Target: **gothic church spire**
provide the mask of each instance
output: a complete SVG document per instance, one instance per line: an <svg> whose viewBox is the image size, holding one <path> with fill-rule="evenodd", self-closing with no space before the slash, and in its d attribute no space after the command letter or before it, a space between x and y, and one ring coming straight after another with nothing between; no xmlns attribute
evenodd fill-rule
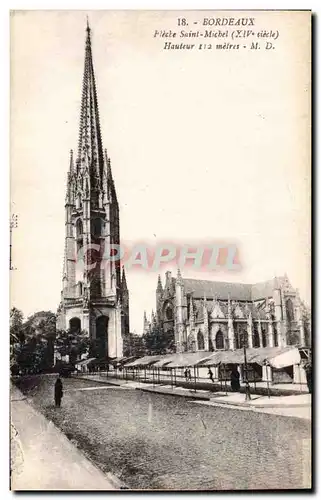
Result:
<svg viewBox="0 0 321 500"><path fill-rule="evenodd" d="M80 116L79 142L78 149L78 166L83 167L88 160L91 175L99 179L100 184L101 183L104 159L103 154L100 125L98 104L91 45L91 31L87 18L85 56L83 80Z"/></svg>

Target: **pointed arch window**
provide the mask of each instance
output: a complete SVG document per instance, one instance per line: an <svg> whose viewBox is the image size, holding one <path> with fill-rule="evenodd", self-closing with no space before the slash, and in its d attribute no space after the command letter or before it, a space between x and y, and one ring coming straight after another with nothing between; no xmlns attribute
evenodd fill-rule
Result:
<svg viewBox="0 0 321 500"><path fill-rule="evenodd" d="M166 308L165 313L166 320L173 320L173 309L171 305L169 303Z"/></svg>
<svg viewBox="0 0 321 500"><path fill-rule="evenodd" d="M76 209L81 209L82 207L82 200L81 195L79 192L76 197Z"/></svg>
<svg viewBox="0 0 321 500"><path fill-rule="evenodd" d="M235 346L239 349L244 347L244 344L247 348L248 346L248 333L245 324L241 323L237 325L237 333L236 340L237 346Z"/></svg>
<svg viewBox="0 0 321 500"><path fill-rule="evenodd" d="M101 218L96 218L92 220L92 235L95 237L100 237L102 234L102 222Z"/></svg>
<svg viewBox="0 0 321 500"><path fill-rule="evenodd" d="M83 224L81 219L79 218L76 223L76 238L78 239L82 239L83 235Z"/></svg>
<svg viewBox="0 0 321 500"><path fill-rule="evenodd" d="M198 350L204 350L205 348L204 337L201 331L199 329L197 336Z"/></svg>
<svg viewBox="0 0 321 500"><path fill-rule="evenodd" d="M188 352L195 352L196 350L196 343L194 337L192 333L191 332L188 336L187 341L187 348Z"/></svg>
<svg viewBox="0 0 321 500"><path fill-rule="evenodd" d="M278 336L277 327L275 322L273 322L273 334L274 346L277 347L278 347Z"/></svg>
<svg viewBox="0 0 321 500"><path fill-rule="evenodd" d="M218 330L218 331L216 335L215 341L216 345L216 349L224 349L224 338L223 334L221 330Z"/></svg>
<svg viewBox="0 0 321 500"><path fill-rule="evenodd" d="M254 324L253 342L253 347L260 347L260 339L259 337L258 328L256 324Z"/></svg>
<svg viewBox="0 0 321 500"><path fill-rule="evenodd" d="M289 322L294 321L294 312L293 303L291 299L289 297L286 301L286 313L287 319Z"/></svg>

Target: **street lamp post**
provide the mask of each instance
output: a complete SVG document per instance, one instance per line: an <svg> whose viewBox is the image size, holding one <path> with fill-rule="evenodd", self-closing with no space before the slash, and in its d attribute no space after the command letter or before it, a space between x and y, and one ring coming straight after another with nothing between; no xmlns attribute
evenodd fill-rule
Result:
<svg viewBox="0 0 321 500"><path fill-rule="evenodd" d="M9 269L12 270L14 269L12 265L12 231L13 229L18 227L18 217L16 214L12 214L10 221L10 245L9 264Z"/></svg>
<svg viewBox="0 0 321 500"><path fill-rule="evenodd" d="M251 400L250 387L248 379L248 371L247 360L246 343L245 334L243 334L243 342L244 362L244 372L245 392L245 399L246 401Z"/></svg>

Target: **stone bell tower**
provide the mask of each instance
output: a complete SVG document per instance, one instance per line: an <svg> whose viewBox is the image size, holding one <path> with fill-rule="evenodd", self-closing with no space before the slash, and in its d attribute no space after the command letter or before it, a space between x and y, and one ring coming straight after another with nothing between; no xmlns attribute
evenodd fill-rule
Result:
<svg viewBox="0 0 321 500"><path fill-rule="evenodd" d="M110 158L103 149L101 135L98 104L93 63L91 41L91 31L87 21L84 70L82 87L78 151L75 159L71 150L65 202L65 246L61 302L58 309L57 329L70 329L75 332L86 331L90 338L97 341L102 356L119 357L123 356L123 336L129 332L129 301L125 270L120 268L119 262L109 258L114 245L120 244L119 220L119 209L114 181L112 175Z"/></svg>

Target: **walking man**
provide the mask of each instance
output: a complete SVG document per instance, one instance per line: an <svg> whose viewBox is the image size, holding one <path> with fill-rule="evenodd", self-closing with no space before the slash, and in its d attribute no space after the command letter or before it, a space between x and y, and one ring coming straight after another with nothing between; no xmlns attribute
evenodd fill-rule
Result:
<svg viewBox="0 0 321 500"><path fill-rule="evenodd" d="M60 378L59 376L55 384L54 392L55 406L59 408L60 408L63 395L63 386Z"/></svg>
<svg viewBox="0 0 321 500"><path fill-rule="evenodd" d="M208 375L210 380L214 383L213 373L211 369L209 367L208 371Z"/></svg>
<svg viewBox="0 0 321 500"><path fill-rule="evenodd" d="M188 371L187 366L184 371L184 375L187 382L188 380Z"/></svg>
<svg viewBox="0 0 321 500"><path fill-rule="evenodd" d="M233 392L237 392L240 391L240 375L236 367L235 366L232 368L231 375L231 388Z"/></svg>

